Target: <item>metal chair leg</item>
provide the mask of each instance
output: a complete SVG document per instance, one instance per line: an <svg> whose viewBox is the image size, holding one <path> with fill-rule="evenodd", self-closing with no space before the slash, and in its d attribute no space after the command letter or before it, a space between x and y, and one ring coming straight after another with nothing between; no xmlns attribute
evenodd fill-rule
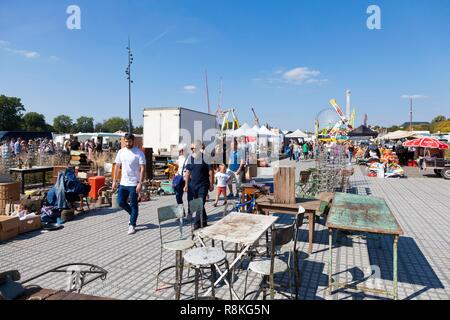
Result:
<svg viewBox="0 0 450 320"><path fill-rule="evenodd" d="M267 300L267 276L263 276L263 299L264 301Z"/></svg>
<svg viewBox="0 0 450 320"><path fill-rule="evenodd" d="M269 277L270 287L270 294L271 300L274 300L275 295L274 288L274 276L272 273Z"/></svg>
<svg viewBox="0 0 450 320"><path fill-rule="evenodd" d="M162 262L162 248L160 254L160 259L158 271L157 278L156 287L156 291L160 290L159 289L159 277L161 272Z"/></svg>
<svg viewBox="0 0 450 320"><path fill-rule="evenodd" d="M215 270L215 266L213 265L210 266L211 272L211 293L213 298L215 298L215 285L216 279Z"/></svg>
<svg viewBox="0 0 450 320"><path fill-rule="evenodd" d="M244 289L244 297L243 299L245 300L247 290L247 286L249 271L249 269L247 269L246 272L245 280Z"/></svg>
<svg viewBox="0 0 450 320"><path fill-rule="evenodd" d="M295 290L295 299L298 300L298 296L300 284L301 284L299 268L298 256L298 252L296 251L294 251L294 272Z"/></svg>
<svg viewBox="0 0 450 320"><path fill-rule="evenodd" d="M181 256L181 251L176 251L176 265L175 287L175 298L176 300L180 300L181 286L181 273L180 275L181 268L180 264Z"/></svg>
<svg viewBox="0 0 450 320"><path fill-rule="evenodd" d="M195 267L195 288L194 299L197 300L198 300L199 283L199 268Z"/></svg>

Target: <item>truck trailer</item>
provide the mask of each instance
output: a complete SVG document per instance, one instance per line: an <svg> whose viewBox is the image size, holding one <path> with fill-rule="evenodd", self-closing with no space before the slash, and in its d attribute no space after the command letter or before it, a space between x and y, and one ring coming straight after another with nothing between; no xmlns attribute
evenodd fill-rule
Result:
<svg viewBox="0 0 450 320"><path fill-rule="evenodd" d="M172 155L177 154L177 148L180 143L184 143L188 145L196 140L200 140L206 144L213 140L217 133L218 127L216 115L206 113L180 107L168 107L164 108L145 108L143 118L144 148L152 148L155 154L164 155Z"/></svg>

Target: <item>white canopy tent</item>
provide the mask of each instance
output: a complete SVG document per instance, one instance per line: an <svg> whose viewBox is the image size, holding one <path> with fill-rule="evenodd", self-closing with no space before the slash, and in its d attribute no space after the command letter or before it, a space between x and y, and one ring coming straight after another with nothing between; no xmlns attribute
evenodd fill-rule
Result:
<svg viewBox="0 0 450 320"><path fill-rule="evenodd" d="M378 138L381 140L398 140L406 138L418 138L421 136L416 133L408 131L407 131L397 130L399 131L392 132Z"/></svg>
<svg viewBox="0 0 450 320"><path fill-rule="evenodd" d="M308 135L299 129L294 132L285 136L285 138L308 138Z"/></svg>
<svg viewBox="0 0 450 320"><path fill-rule="evenodd" d="M230 135L238 137L240 136L255 137L258 135L258 131L256 131L252 128L246 123L243 125L238 129L230 133Z"/></svg>

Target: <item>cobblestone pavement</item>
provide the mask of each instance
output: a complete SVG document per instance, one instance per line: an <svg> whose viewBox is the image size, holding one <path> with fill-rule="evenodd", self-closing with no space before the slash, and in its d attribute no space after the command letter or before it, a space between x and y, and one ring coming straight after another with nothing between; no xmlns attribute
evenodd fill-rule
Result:
<svg viewBox="0 0 450 320"><path fill-rule="evenodd" d="M160 241L157 223L157 207L176 204L173 196L165 196L141 205L137 233L131 237L127 235L128 215L122 210L101 209L85 214L66 224L63 230L46 233L39 231L19 236L11 241L0 244L0 271L18 269L25 279L62 264L80 262L99 265L109 271L106 281L98 280L86 286L82 293L121 299L174 299L174 288L156 290L156 274L158 270L160 251ZM388 179L366 178L364 168L357 168L352 180L351 192L384 198L400 223L406 234L399 241L399 299L450 299L450 214L450 182L442 179L419 177L404 179ZM362 282L366 285L383 289L392 289L392 237L342 238L333 251L333 278L348 282ZM341 289L330 295L326 295L328 259L327 232L323 219L316 226L316 236L313 254L307 255L307 223L302 227L300 264L301 276L300 299L338 300L349 299L388 299L384 296L367 294L355 290ZM44 287L62 290L66 287L66 274L44 277L37 284ZM248 262L244 261L238 271L234 285L236 292L242 296L244 289L245 268ZM211 201L207 205L209 221L213 223L222 217L223 207L214 208ZM177 237L178 228L173 224L162 229L164 236L168 239ZM261 281L260 277L250 273L247 292L255 290ZM189 299L193 296L194 287L193 283L182 286L182 299ZM162 260L163 267L172 265L175 261L175 254L164 252ZM174 271L170 270L161 276L161 282L171 282L174 278ZM216 291L218 297L229 298L228 288L221 286ZM283 160L283 164L296 165L298 169L312 166L312 162L291 163ZM286 274L276 277L275 282L287 285L288 278ZM372 269L380 276L367 279ZM277 299L287 299L282 295L276 295ZM203 283L205 287L210 283L206 278Z"/></svg>

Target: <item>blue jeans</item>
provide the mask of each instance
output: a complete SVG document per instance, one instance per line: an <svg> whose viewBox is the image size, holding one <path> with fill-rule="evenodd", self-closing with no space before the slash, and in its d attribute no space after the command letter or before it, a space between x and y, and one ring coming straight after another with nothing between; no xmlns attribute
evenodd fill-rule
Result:
<svg viewBox="0 0 450 320"><path fill-rule="evenodd" d="M130 220L129 225L136 227L137 220L138 216L138 194L135 186L124 186L120 185L118 191L118 200L119 206L125 210L130 216ZM128 198L130 199L130 203L128 203Z"/></svg>
<svg viewBox="0 0 450 320"><path fill-rule="evenodd" d="M203 223L206 223L208 218L207 215L205 208L206 201L209 191L209 186L207 185L203 185L199 186L195 186L192 188L192 192L193 198L197 199L200 198L203 200L203 213L202 211L203 219ZM201 215L197 214L195 220L195 224L196 226L200 226L200 216Z"/></svg>
<svg viewBox="0 0 450 320"><path fill-rule="evenodd" d="M183 182L180 187L174 190L175 192L175 193L177 204L183 204L183 199L185 182ZM188 193L187 195L188 201L189 202L193 200L192 188L191 184L189 184Z"/></svg>

